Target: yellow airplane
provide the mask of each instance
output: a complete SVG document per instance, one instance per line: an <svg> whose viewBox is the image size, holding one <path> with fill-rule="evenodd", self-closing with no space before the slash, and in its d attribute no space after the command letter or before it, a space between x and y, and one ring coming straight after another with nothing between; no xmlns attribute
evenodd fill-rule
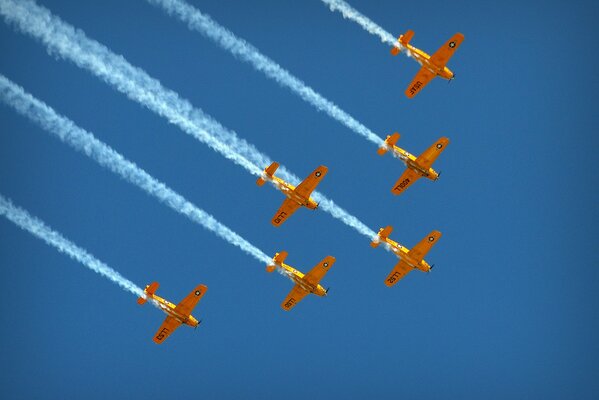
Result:
<svg viewBox="0 0 599 400"><path fill-rule="evenodd" d="M433 266L429 265L423 258L442 235L439 231L433 231L419 243L410 250L404 247L400 244L388 238L392 231L392 227L388 225L385 229L381 228L378 233L378 238L371 242L371 246L375 248L382 242L390 246L390 249L401 259L385 280L385 284L389 287L393 286L413 269L418 269L424 272L430 272Z"/></svg>
<svg viewBox="0 0 599 400"><path fill-rule="evenodd" d="M190 314L199 301L207 291L207 286L200 284L187 296L178 304L176 305L154 294L160 285L156 282L153 282L144 289L145 296L139 297L137 300L138 304L143 305L148 299L155 302L167 315L166 319L158 330L153 339L155 343L160 344L175 330L182 324L185 324L195 328L202 323Z"/></svg>
<svg viewBox="0 0 599 400"><path fill-rule="evenodd" d="M262 186L267 181L272 181L278 189L282 191L287 197L271 221L274 226L279 226L301 206L314 210L319 206L310 196L310 195L327 173L329 169L325 166L320 166L313 171L309 176L296 187L295 187L275 176L274 173L280 164L274 162L264 170L264 174L256 182L258 186Z"/></svg>
<svg viewBox="0 0 599 400"><path fill-rule="evenodd" d="M422 66L417 74L406 90L405 93L408 98L412 98L434 78L438 76L450 81L455 78L455 74L445 66L464 39L464 35L458 32L451 38L431 56L419 49L408 44L414 35L413 30L408 30L404 35L400 35L398 39L400 46L396 46L391 49L391 54L395 56L405 47L411 56Z"/></svg>
<svg viewBox="0 0 599 400"><path fill-rule="evenodd" d="M400 136L396 131L394 134L387 137L383 146L378 149L378 155L383 155L390 150L399 158L403 161L407 168L395 184L391 190L393 194L398 195L400 194L416 181L422 177L426 177L431 180L435 181L441 175L430 167L445 148L449 142L449 138L443 137L441 138L424 152L420 156L416 157L408 152L400 148L395 145Z"/></svg>
<svg viewBox="0 0 599 400"><path fill-rule="evenodd" d="M329 288L325 289L319 282L329 270L336 260L333 256L328 256L318 263L311 271L304 275L303 273L284 263L284 261L288 254L285 250L275 254L273 260L274 264L266 267L267 272L273 272L278 267L296 284L281 305L284 310L289 311L307 295L311 293L322 297L327 295Z"/></svg>

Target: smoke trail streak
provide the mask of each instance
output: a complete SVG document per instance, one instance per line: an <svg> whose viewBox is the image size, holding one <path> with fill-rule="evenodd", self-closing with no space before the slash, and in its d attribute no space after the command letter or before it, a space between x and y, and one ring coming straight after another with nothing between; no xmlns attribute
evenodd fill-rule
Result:
<svg viewBox="0 0 599 400"><path fill-rule="evenodd" d="M42 221L32 216L22 209L13 205L9 200L0 195L0 214L24 230L43 240L48 244L97 273L112 281L127 291L137 296L144 296L143 290L114 270L94 257L85 250L77 246L49 227L45 225Z"/></svg>
<svg viewBox="0 0 599 400"><path fill-rule="evenodd" d="M97 139L90 133L77 126L69 119L56 113L52 108L27 93L23 89L0 74L0 99L13 108L19 113L35 122L49 132L54 134L61 140L94 160L104 167L119 175L127 181L137 186L169 207L212 232L221 238L262 262L267 264L271 262L271 258L233 231L171 189L125 158L107 145Z"/></svg>
<svg viewBox="0 0 599 400"><path fill-rule="evenodd" d="M50 11L30 0L0 0L0 11L8 22L13 24L22 31L41 41L51 54L62 57L73 62L78 66L89 71L122 93L179 127L187 133L255 175L260 175L261 169L255 166L267 163L267 159L252 162L247 159L248 155L256 156L259 152L251 145L231 132L219 138L207 131L202 121L209 122L211 118L192 106L189 102L179 97L175 92L165 89L157 80L152 78L142 70L131 65L121 56L115 54L101 44L86 37L84 33L65 23L55 16ZM232 146L237 151L231 151Z"/></svg>
<svg viewBox="0 0 599 400"><path fill-rule="evenodd" d="M174 124L187 133L255 175L262 174L261 168L273 162L253 146L198 109L193 107L190 102L179 97L177 93L167 89L141 69L131 65L121 56L116 55L103 45L86 37L82 31L77 30L31 0L0 0L0 12L8 22L14 24L18 29L42 42L50 53L63 57L73 62L78 66L89 71L125 95ZM319 193L314 193L313 197L322 204L321 208L370 239L376 234L355 217ZM287 181L298 182L299 178L288 171L283 167L279 167L279 176Z"/></svg>
<svg viewBox="0 0 599 400"><path fill-rule="evenodd" d="M383 140L377 135L329 100L325 98L271 59L264 55L256 48L244 40L238 37L206 15L183 0L145 0L152 4L162 7L167 13L186 23L191 30L197 31L209 38L238 58L250 64L257 70L262 72L268 77L274 80L280 85L287 88L318 109L378 146L383 145Z"/></svg>
<svg viewBox="0 0 599 400"><path fill-rule="evenodd" d="M391 33L388 32L342 0L320 0L324 3L329 6L331 11L339 11L345 19L352 20L360 25L363 29L372 34L378 36L383 43L398 47L402 50L405 50Z"/></svg>

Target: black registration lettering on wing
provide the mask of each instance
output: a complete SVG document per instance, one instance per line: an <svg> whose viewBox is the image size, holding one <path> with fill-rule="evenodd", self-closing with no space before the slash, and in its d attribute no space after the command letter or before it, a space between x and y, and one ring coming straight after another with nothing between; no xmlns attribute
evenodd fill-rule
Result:
<svg viewBox="0 0 599 400"><path fill-rule="evenodd" d="M284 307L288 309L295 305L296 301L294 298L290 298L284 305Z"/></svg>
<svg viewBox="0 0 599 400"><path fill-rule="evenodd" d="M161 341L162 340L167 336L170 331L168 328L164 328L157 334L156 339L157 339Z"/></svg>
<svg viewBox="0 0 599 400"><path fill-rule="evenodd" d="M412 94L412 95L419 90L421 86L422 88L422 82L418 81L416 81L412 87L410 89L410 94Z"/></svg>
<svg viewBox="0 0 599 400"><path fill-rule="evenodd" d="M410 179L408 178L406 178L395 187L396 192L397 190L405 188L410 182Z"/></svg>
<svg viewBox="0 0 599 400"><path fill-rule="evenodd" d="M284 219L286 218L287 214L287 213L283 211L275 217L274 221L278 224Z"/></svg>
<svg viewBox="0 0 599 400"><path fill-rule="evenodd" d="M395 283L399 278L397 277L400 275L397 271L392 274L392 275L388 277L387 281L391 284Z"/></svg>

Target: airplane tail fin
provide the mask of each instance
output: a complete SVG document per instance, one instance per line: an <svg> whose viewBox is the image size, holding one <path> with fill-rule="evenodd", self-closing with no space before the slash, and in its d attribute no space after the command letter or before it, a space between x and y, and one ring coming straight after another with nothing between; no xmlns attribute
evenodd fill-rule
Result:
<svg viewBox="0 0 599 400"><path fill-rule="evenodd" d="M276 162L273 162L271 165L264 169L264 175L270 179L272 179L274 173L280 165ZM258 186L263 186L266 181L266 179L262 176L258 178L257 182L256 182Z"/></svg>
<svg viewBox="0 0 599 400"><path fill-rule="evenodd" d="M149 285L146 285L146 287L144 290L145 296L139 297L136 302L140 305L142 305L146 303L148 297L151 298L154 293L155 293L159 286L158 282L154 282Z"/></svg>
<svg viewBox="0 0 599 400"><path fill-rule="evenodd" d="M389 150L394 148L392 147L396 144L400 137L400 133L396 132L391 135L388 135L383 146L378 149L377 153L382 156Z"/></svg>
<svg viewBox="0 0 599 400"><path fill-rule="evenodd" d="M270 273L275 271L277 265L281 265L284 261L286 258L288 254L285 250L280 252L276 253L274 257L273 258L274 265L267 265L266 270L266 271Z"/></svg>
<svg viewBox="0 0 599 400"><path fill-rule="evenodd" d="M393 229L392 226L388 226L380 229L378 233L378 238L372 241L371 243L371 247L375 248L379 245L381 241L386 241L386 240L391 233Z"/></svg>

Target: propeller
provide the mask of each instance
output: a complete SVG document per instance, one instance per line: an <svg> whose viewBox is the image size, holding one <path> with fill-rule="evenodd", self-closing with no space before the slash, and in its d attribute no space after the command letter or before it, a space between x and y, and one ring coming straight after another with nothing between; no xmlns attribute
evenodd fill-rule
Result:
<svg viewBox="0 0 599 400"><path fill-rule="evenodd" d="M436 264L432 264L430 267L429 271L432 270L435 265Z"/></svg>
<svg viewBox="0 0 599 400"><path fill-rule="evenodd" d="M325 291L325 294L328 294L330 287L327 287Z"/></svg>

